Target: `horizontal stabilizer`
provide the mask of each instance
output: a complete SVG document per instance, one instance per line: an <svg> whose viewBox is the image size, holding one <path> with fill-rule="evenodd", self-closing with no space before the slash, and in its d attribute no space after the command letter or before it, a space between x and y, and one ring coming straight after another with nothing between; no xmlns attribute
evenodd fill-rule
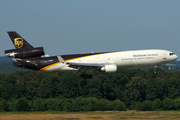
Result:
<svg viewBox="0 0 180 120"><path fill-rule="evenodd" d="M37 66L37 64L33 62L28 60L16 59L16 61L23 65L32 66Z"/></svg>

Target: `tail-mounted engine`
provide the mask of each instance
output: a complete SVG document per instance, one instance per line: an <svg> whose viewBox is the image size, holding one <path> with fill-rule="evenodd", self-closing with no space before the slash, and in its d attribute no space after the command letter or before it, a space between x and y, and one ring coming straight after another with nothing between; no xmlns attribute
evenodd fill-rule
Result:
<svg viewBox="0 0 180 120"><path fill-rule="evenodd" d="M15 58L28 58L35 57L39 57L45 54L43 47L36 47L38 48L24 49L16 49L6 50L5 52L5 56Z"/></svg>

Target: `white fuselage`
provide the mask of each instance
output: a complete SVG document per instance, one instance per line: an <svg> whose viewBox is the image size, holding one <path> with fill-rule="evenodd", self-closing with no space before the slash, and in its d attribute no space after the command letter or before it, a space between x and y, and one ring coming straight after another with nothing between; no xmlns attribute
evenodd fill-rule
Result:
<svg viewBox="0 0 180 120"><path fill-rule="evenodd" d="M91 64L95 63L104 64L117 64L115 65L119 68L126 68L137 67L141 67L156 66L161 65L174 61L178 58L173 52L165 50L151 49L153 50L142 50L126 51L122 51L103 53L97 54L81 57L70 59L65 61L65 62L82 63L86 63ZM77 70L79 69L72 68L67 65L69 64L65 64L61 62L57 63L59 64L52 65L46 69L43 70L48 71L66 71Z"/></svg>

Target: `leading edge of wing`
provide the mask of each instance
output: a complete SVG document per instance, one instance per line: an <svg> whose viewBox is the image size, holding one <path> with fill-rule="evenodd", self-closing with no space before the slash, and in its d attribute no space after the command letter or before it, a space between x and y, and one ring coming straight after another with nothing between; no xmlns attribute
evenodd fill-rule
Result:
<svg viewBox="0 0 180 120"><path fill-rule="evenodd" d="M102 67L104 65L100 63L79 63L71 62L67 62L68 65L69 63L69 67L79 66L90 67Z"/></svg>

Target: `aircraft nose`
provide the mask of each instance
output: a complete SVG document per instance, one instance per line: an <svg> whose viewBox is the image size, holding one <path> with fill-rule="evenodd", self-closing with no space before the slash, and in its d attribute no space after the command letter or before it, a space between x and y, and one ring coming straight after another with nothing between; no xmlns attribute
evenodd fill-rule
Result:
<svg viewBox="0 0 180 120"><path fill-rule="evenodd" d="M175 54L175 60L179 59L178 58L177 54L176 56Z"/></svg>
<svg viewBox="0 0 180 120"><path fill-rule="evenodd" d="M177 60L178 58L178 56L174 54L171 59L173 61Z"/></svg>
<svg viewBox="0 0 180 120"><path fill-rule="evenodd" d="M177 55L173 53L174 54L169 56L171 57L169 59L172 63L172 61L176 61L178 58L178 56Z"/></svg>

